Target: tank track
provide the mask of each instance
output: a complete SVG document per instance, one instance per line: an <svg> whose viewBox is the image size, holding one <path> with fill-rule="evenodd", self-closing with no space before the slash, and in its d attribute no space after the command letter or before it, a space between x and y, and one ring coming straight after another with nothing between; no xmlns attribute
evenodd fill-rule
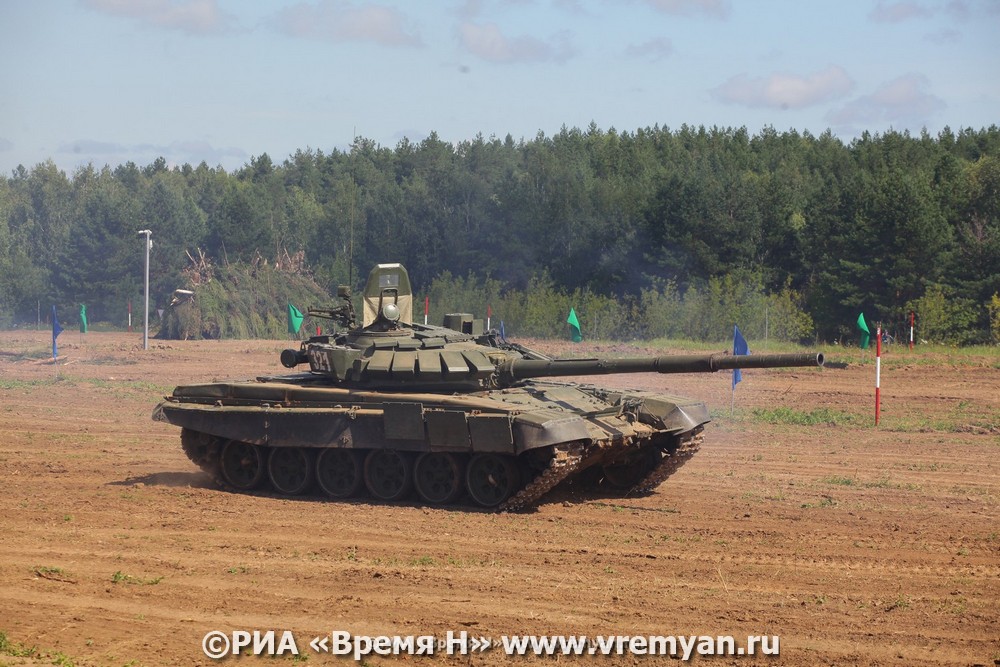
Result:
<svg viewBox="0 0 1000 667"><path fill-rule="evenodd" d="M536 505L538 500L557 485L575 472L584 458L585 448L583 444L574 442L561 444L554 447L554 455L547 467L528 484L499 506L499 511L518 511L528 509Z"/></svg>
<svg viewBox="0 0 1000 667"><path fill-rule="evenodd" d="M218 473L218 464L221 447L220 440L207 434L182 428L181 435L182 449L189 459L205 472L216 477L221 477Z"/></svg>
<svg viewBox="0 0 1000 667"><path fill-rule="evenodd" d="M679 445L674 452L663 457L656 467L641 481L630 490L630 494L650 494L661 484L681 467L698 452L704 440L704 433L700 430L681 436Z"/></svg>

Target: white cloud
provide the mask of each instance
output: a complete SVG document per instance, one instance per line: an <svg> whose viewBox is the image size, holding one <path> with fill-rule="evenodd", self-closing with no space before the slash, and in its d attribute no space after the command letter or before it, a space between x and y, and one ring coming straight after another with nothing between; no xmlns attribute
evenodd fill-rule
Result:
<svg viewBox="0 0 1000 667"><path fill-rule="evenodd" d="M300 3L282 10L277 16L277 28L283 33L295 37L326 40L334 42L363 41L392 46L421 46L422 42L419 33L408 27L404 15L394 8L373 4L365 4L358 6L343 0L321 0L316 3Z"/></svg>
<svg viewBox="0 0 1000 667"><path fill-rule="evenodd" d="M926 124L929 117L947 107L944 101L926 91L929 82L925 76L917 74L907 74L881 85L874 93L857 98L846 105L829 113L826 118L836 126L846 126L870 125L882 122L899 123Z"/></svg>
<svg viewBox="0 0 1000 667"><path fill-rule="evenodd" d="M182 164L187 163L196 165L203 161L212 166L226 162L231 168L234 164L246 162L248 155L243 149L232 147L218 148L203 140L180 140L165 144L140 144L132 145L86 139L79 139L60 144L57 149L57 153L74 155L74 164L120 164L130 160L140 165L149 164L158 157L164 157L172 164Z"/></svg>
<svg viewBox="0 0 1000 667"><path fill-rule="evenodd" d="M662 60L673 54L673 46L670 40L666 38L656 38L637 45L629 45L626 50L626 55L645 58L651 61L657 61Z"/></svg>
<svg viewBox="0 0 1000 667"><path fill-rule="evenodd" d="M888 3L880 0L869 14L869 18L877 22L898 23L911 19L925 17L931 15L931 11L920 3L908 0Z"/></svg>
<svg viewBox="0 0 1000 667"><path fill-rule="evenodd" d="M844 97L854 88L854 82L840 66L831 65L825 69L807 76L800 76L783 73L776 73L766 77L750 77L744 74L733 77L710 92L719 101L756 108L800 109Z"/></svg>
<svg viewBox="0 0 1000 667"><path fill-rule="evenodd" d="M495 23L479 24L465 21L459 28L459 36L462 46L471 53L486 61L501 63L550 61L563 62L573 55L573 50L565 35L557 36L550 43L530 36L506 37Z"/></svg>
<svg viewBox="0 0 1000 667"><path fill-rule="evenodd" d="M97 155L116 154L125 152L128 150L125 145L108 142L82 139L64 143L58 146L57 151L61 153L67 153Z"/></svg>
<svg viewBox="0 0 1000 667"><path fill-rule="evenodd" d="M723 19L728 18L731 8L729 0L643 0L654 8L667 14L684 16L702 14L712 17Z"/></svg>
<svg viewBox="0 0 1000 667"><path fill-rule="evenodd" d="M205 34L229 31L233 27L234 16L220 10L217 0L83 0L85 5L94 10L110 15L131 18L141 23L156 27L179 30L197 34Z"/></svg>

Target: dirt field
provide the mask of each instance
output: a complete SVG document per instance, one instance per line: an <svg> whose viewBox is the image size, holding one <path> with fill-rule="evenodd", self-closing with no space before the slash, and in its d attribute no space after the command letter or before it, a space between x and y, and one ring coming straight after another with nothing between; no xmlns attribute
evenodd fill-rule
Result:
<svg viewBox="0 0 1000 667"><path fill-rule="evenodd" d="M695 658L708 664L861 665L1000 665L1000 354L991 358L918 354L895 348L883 359L883 428L871 427L874 366L858 352L836 356L847 368L747 371L737 391L737 418L730 418L729 375L616 377L606 384L665 389L705 399L715 417L701 452L653 495L643 498L583 497L561 488L534 512L519 514L240 495L217 490L181 452L178 428L149 420L154 404L176 384L279 372L280 341L160 342L143 352L140 335L64 332L60 338L61 365L38 363L51 339L43 332L0 332L0 452L2 527L0 554L0 664L189 665L209 663L200 646L209 630L291 630L308 664L353 664L308 650L309 638L335 630L371 635L468 633L488 637L519 634L669 635L779 635L780 658ZM465 658L368 657L365 664L666 664L656 657L507 658L497 648ZM571 349L581 357L624 349L583 344ZM242 655L227 662L260 662Z"/></svg>

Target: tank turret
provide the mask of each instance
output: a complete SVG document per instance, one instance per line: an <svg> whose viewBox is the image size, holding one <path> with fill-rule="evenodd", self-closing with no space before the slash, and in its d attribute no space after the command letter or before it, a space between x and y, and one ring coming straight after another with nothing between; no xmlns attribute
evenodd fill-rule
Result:
<svg viewBox="0 0 1000 667"><path fill-rule="evenodd" d="M427 504L451 503L465 496L479 506L518 509L530 507L561 482L575 477L587 488L604 493L649 493L682 466L700 447L709 409L701 402L667 393L611 389L544 379L622 373L701 373L733 369L823 365L822 353L732 356L723 354L560 360L508 341L467 314L449 313L444 328L412 322L412 293L407 272L400 264L379 264L371 271L364 291L362 320L358 324L349 288L339 289L340 306L308 309L309 314L334 321L333 332L311 338L281 353L281 363L289 369L308 364L309 372L258 377L256 381L180 386L155 409L153 418L182 427L181 442L188 457L225 486L246 492L268 485L281 494L296 495L315 489L335 499L365 494L382 501L401 501L413 491Z"/></svg>
<svg viewBox="0 0 1000 667"><path fill-rule="evenodd" d="M494 331L474 335L475 326L467 326L467 331L411 323L412 296L404 267L398 264L376 265L368 280L364 297L367 324L361 327L351 326L343 334L315 337L303 342L299 350L284 350L281 355L282 364L289 368L308 363L312 373L328 378L335 383L373 388L430 387L466 388L471 389L511 387L520 381L533 378L635 373L698 373L737 369L824 365L822 354L783 354L735 356L722 354L669 356L616 359L579 359L555 360L504 340ZM342 287L340 293L349 306L329 310L310 308L308 312L313 316L335 318L342 324L354 321L349 291ZM472 323L471 316L447 315L446 322Z"/></svg>

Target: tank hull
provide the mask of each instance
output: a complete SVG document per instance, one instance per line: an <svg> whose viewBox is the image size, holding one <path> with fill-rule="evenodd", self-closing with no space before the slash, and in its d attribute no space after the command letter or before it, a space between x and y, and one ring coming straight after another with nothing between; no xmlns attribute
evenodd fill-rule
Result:
<svg viewBox="0 0 1000 667"><path fill-rule="evenodd" d="M651 491L696 452L702 427L709 419L705 404L682 397L641 391L613 391L588 385L547 381L527 381L516 387L461 393L371 391L317 384L314 375L304 374L249 381L180 386L156 408L152 418L182 427L182 443L189 457L222 484L244 492L266 487L288 496L314 491L340 498L367 493L379 500L402 500L412 493L431 503L460 502L502 509L524 509L534 505L559 483L576 478L582 487L637 494ZM329 479L352 478L338 485Z"/></svg>

